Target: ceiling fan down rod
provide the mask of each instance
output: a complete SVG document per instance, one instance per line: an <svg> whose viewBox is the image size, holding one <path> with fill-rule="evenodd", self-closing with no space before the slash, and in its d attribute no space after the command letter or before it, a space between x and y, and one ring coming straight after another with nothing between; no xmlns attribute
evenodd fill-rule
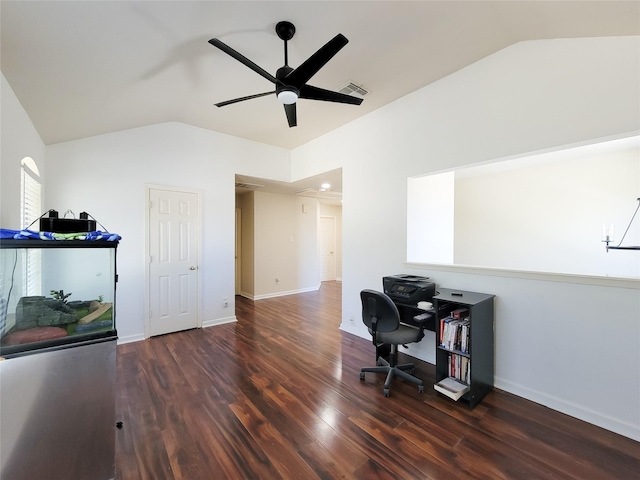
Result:
<svg viewBox="0 0 640 480"><path fill-rule="evenodd" d="M286 39L284 42L284 65L287 66L288 66L288 42Z"/></svg>
<svg viewBox="0 0 640 480"><path fill-rule="evenodd" d="M284 41L284 65L288 67L288 40L294 37L295 31L295 26L290 22L286 21L278 22L275 29L278 37Z"/></svg>

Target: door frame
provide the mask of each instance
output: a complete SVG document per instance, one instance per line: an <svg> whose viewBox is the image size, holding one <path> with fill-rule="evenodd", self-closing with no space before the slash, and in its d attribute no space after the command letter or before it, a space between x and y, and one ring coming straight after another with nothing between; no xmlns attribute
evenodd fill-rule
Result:
<svg viewBox="0 0 640 480"><path fill-rule="evenodd" d="M234 284L235 295L241 294L242 286L242 227L242 212L240 208L236 207L235 211L235 262L234 266L235 272L235 286Z"/></svg>
<svg viewBox="0 0 640 480"><path fill-rule="evenodd" d="M144 291L144 333L145 339L150 338L150 261L150 250L149 246L150 236L150 207L149 202L150 190L162 190L183 193L195 194L197 198L197 209L198 207L196 239L197 244L196 249L198 258L197 279L197 328L202 328L202 242L202 191L198 189L152 184L145 184L144 201L145 220L144 245L144 260L145 268Z"/></svg>

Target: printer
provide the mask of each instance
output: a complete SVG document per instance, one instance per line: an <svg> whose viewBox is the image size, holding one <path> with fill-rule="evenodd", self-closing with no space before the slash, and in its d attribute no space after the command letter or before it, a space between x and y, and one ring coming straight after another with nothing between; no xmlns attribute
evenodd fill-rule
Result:
<svg viewBox="0 0 640 480"><path fill-rule="evenodd" d="M396 303L415 306L421 301L431 301L435 294L436 284L429 281L429 277L423 277L405 274L397 274L383 277L383 292L387 295Z"/></svg>

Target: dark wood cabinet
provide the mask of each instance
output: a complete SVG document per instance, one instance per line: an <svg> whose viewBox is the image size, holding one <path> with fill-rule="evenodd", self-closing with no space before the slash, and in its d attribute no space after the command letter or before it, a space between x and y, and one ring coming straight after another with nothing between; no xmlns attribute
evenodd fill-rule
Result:
<svg viewBox="0 0 640 480"><path fill-rule="evenodd" d="M433 297L435 316L436 348L436 382L434 386L438 391L455 400L461 399L468 402L470 408L474 408L494 387L494 295L450 289L440 288L438 294Z"/></svg>

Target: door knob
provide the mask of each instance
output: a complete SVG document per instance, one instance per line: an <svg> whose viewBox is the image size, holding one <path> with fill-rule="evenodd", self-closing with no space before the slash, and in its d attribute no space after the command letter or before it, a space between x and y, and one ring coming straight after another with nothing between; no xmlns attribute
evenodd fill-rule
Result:
<svg viewBox="0 0 640 480"><path fill-rule="evenodd" d="M190 270L196 270L196 266L190 266Z"/></svg>

